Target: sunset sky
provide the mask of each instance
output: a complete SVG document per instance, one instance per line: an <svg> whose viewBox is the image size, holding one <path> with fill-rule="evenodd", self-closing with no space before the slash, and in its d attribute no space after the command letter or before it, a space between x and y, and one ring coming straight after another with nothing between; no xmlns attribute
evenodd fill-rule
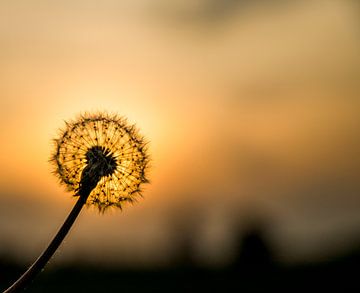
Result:
<svg viewBox="0 0 360 293"><path fill-rule="evenodd" d="M102 215L90 207L83 211L59 252L56 262L79 260L94 262L116 262L139 265L166 264L173 255L184 233L191 233L199 262L215 264L229 261L234 248L235 234L252 221L261 221L279 259L283 261L302 261L313 258L322 259L360 242L360 158L359 154L360 144L360 7L356 1L237 1L191 0L59 1L0 1L0 254L10 254L22 261L32 261L46 245L71 209L75 201L58 182L48 161L53 149L52 140L67 120L87 111L105 111L125 116L140 129L149 142L151 156L150 183L144 186L144 196L133 206L126 206L124 210L112 210Z"/></svg>

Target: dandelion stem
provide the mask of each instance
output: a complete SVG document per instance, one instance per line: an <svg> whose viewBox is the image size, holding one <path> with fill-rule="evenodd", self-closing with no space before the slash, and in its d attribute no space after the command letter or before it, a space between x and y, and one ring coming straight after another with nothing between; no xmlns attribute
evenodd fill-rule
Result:
<svg viewBox="0 0 360 293"><path fill-rule="evenodd" d="M6 290L2 293L10 293L19 292L25 288L36 276L45 266L58 248L69 231L80 212L85 203L90 192L86 195L80 196L78 200L58 232L50 243L46 249L23 275L11 286Z"/></svg>

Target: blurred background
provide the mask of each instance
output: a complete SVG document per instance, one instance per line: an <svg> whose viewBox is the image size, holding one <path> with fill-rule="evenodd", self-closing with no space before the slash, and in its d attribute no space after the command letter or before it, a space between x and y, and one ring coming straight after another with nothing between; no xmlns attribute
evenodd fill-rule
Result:
<svg viewBox="0 0 360 293"><path fill-rule="evenodd" d="M295 292L311 288L338 288L341 293L360 288L355 274L360 268L360 155L360 4L357 0L270 1L222 0L125 0L19 1L1 0L0 8L0 287L5 288L23 272L47 245L75 203L75 199L58 184L48 160L54 148L51 141L67 120L87 111L106 111L123 115L138 126L148 140L152 161L149 176L151 184L144 186L144 198L134 205L100 214L93 207L83 210L75 225L58 252L27 292L113 292L130 290L134 292L172 291L185 292L236 287L244 292L267 292L271 289Z"/></svg>

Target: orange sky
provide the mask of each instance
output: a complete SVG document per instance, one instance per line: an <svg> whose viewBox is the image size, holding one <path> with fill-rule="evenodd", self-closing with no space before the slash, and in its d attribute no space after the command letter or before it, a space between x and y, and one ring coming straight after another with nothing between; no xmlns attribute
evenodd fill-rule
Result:
<svg viewBox="0 0 360 293"><path fill-rule="evenodd" d="M21 4L11 1L0 3L0 160L0 251L22 252L30 260L46 244L74 202L50 172L48 160L52 149L51 140L65 121L82 112L104 110L124 115L137 125L150 143L152 166L150 174L151 184L145 187L145 197L135 206L101 216L91 209L84 211L64 247L64 260L74 256L100 258L104 256L93 251L113 251L120 247L127 253L114 258L128 262L167 261L164 252L171 253L175 238L173 214L185 219L192 210L200 217L206 218L195 241L200 245L210 243L198 257L203 260L208 258L207 253L218 259L220 247L232 247L231 229L251 212L273 221L269 231L279 250L279 257L299 259L320 254L325 244L319 234L332 239L334 244L330 251L341 246L341 239L346 236L350 243L360 225L357 175L360 161L358 157L360 120L358 116L360 64L359 16L352 1L316 1L263 6L255 4L228 10L220 7L213 11L209 1L200 1L197 7L190 1L174 1L172 5L164 1L125 1L121 4L108 0L98 4L92 1L63 1L54 5L44 1L31 1ZM34 242L23 244L29 235Z"/></svg>

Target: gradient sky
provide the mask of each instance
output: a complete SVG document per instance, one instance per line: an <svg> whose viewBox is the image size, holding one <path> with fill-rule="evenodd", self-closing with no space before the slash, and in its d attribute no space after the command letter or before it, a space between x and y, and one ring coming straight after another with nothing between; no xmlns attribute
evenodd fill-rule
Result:
<svg viewBox="0 0 360 293"><path fill-rule="evenodd" d="M149 141L152 159L151 180L138 204L100 215L93 209L85 209L63 246L57 261L78 260L134 263L139 264L167 263L176 248L185 229L192 233L199 262L221 262L231 259L235 232L254 219L267 222L266 231L275 248L278 258L286 261L325 258L332 253L359 243L360 213L359 182L360 110L360 22L359 5L354 1L268 1L267 5L259 1L167 1L163 0L147 1L56 1L0 1L0 253L9 253L21 259L32 260L48 242L74 204L74 199L58 184L48 160L53 149L51 139L56 137L64 122L85 111L106 111L123 115L138 126Z"/></svg>

